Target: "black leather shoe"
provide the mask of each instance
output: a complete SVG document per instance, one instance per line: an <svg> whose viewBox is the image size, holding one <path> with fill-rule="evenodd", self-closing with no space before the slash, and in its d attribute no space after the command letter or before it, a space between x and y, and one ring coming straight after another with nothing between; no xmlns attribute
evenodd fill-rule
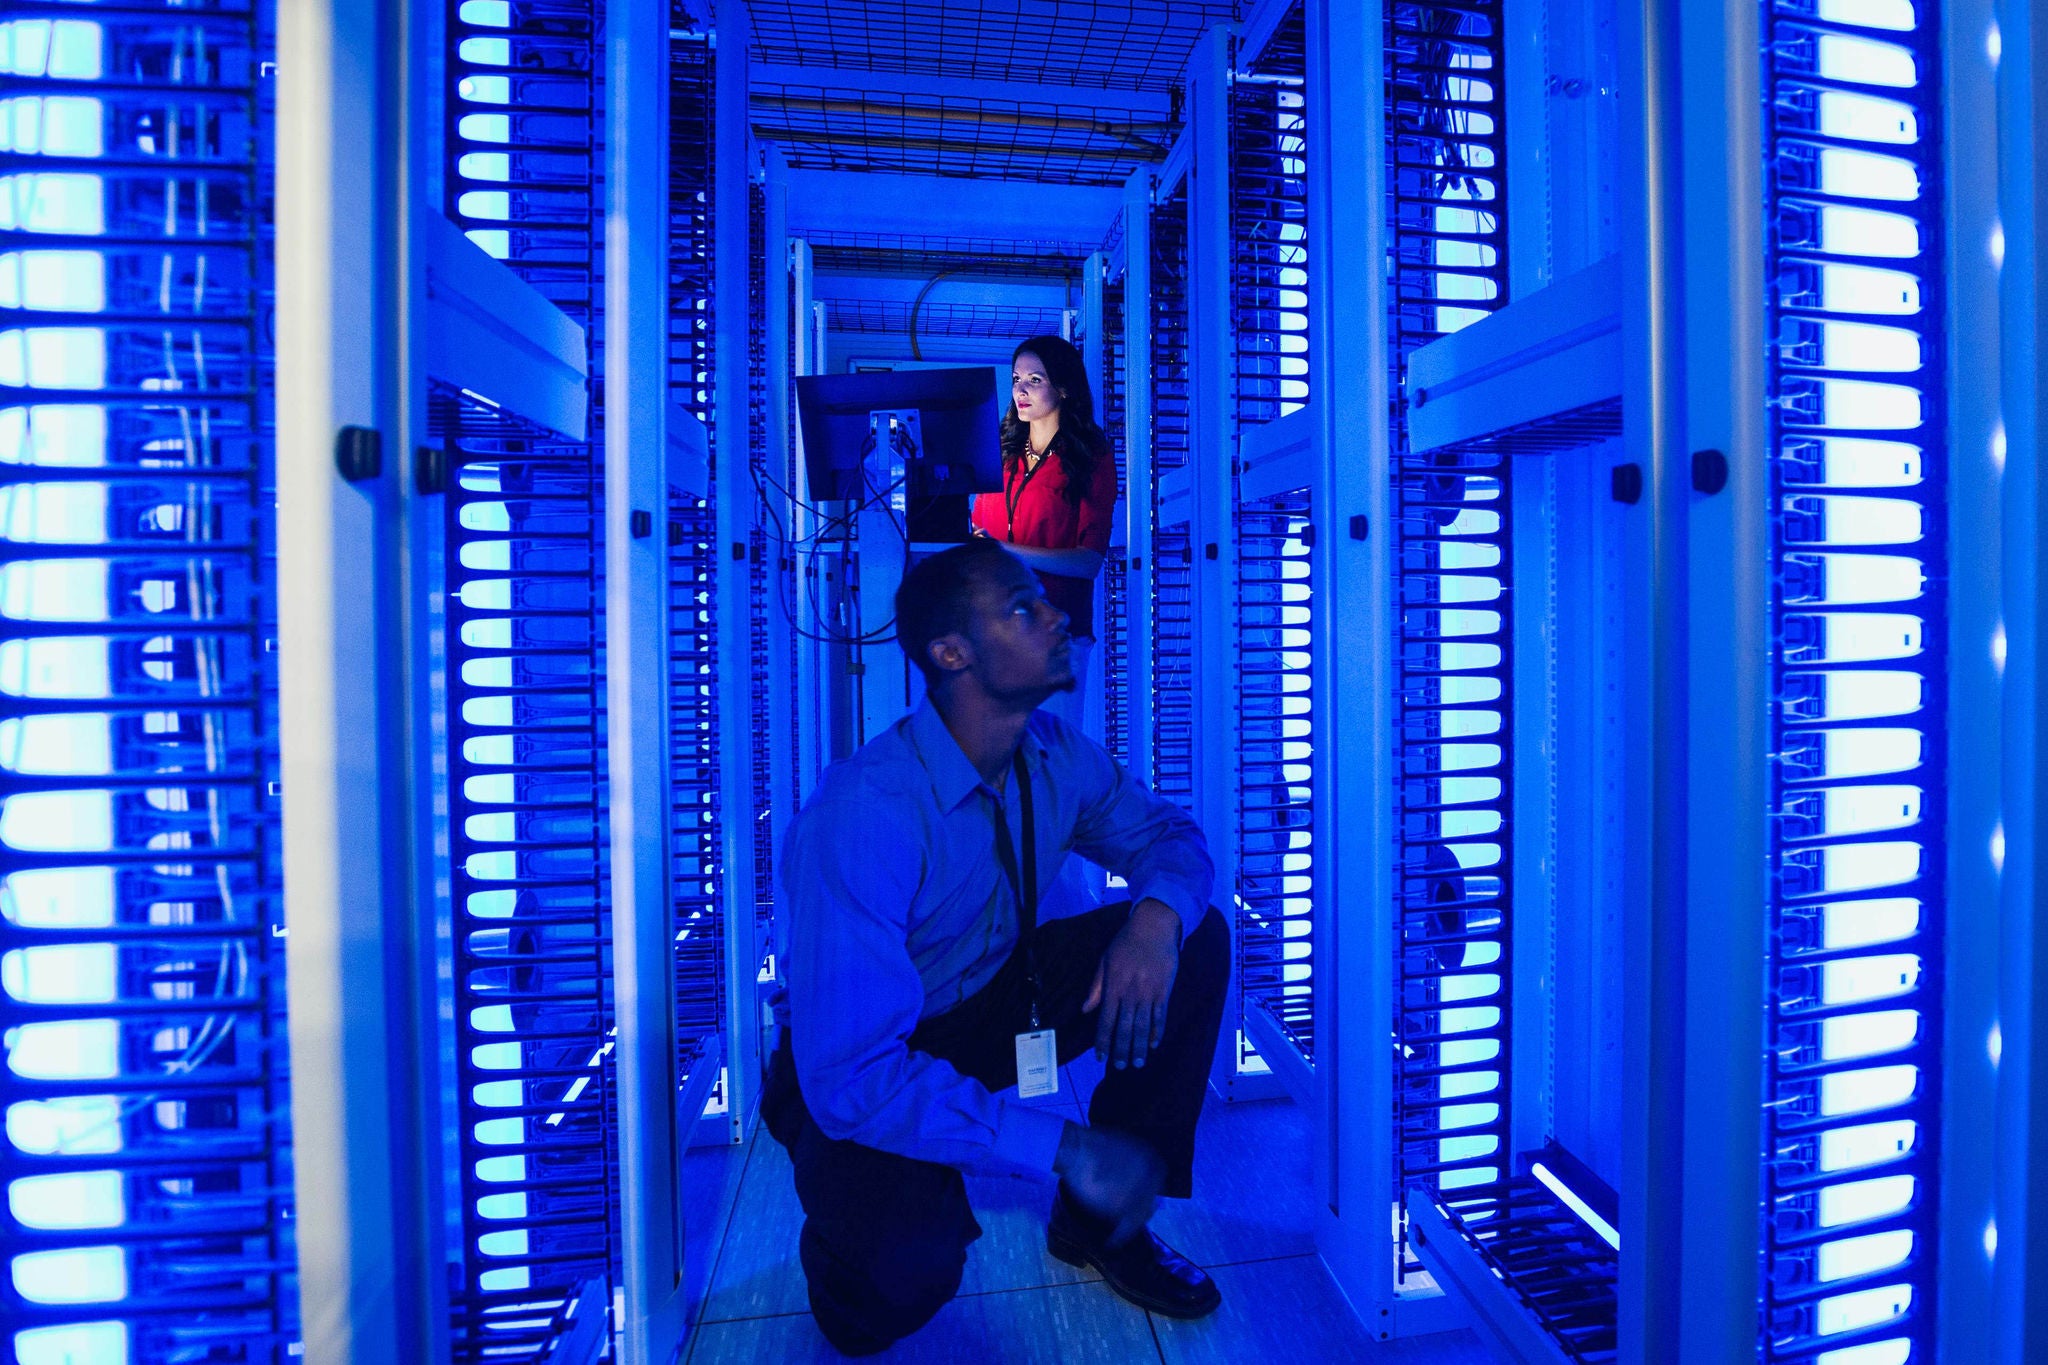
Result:
<svg viewBox="0 0 2048 1365"><path fill-rule="evenodd" d="M1179 1319L1197 1319L1213 1313L1221 1304L1221 1294L1211 1277L1165 1244L1147 1228L1114 1247L1107 1243L1100 1220L1071 1205L1062 1189L1056 1197L1048 1231L1047 1246L1051 1256L1071 1265L1094 1267L1119 1296L1153 1312Z"/></svg>

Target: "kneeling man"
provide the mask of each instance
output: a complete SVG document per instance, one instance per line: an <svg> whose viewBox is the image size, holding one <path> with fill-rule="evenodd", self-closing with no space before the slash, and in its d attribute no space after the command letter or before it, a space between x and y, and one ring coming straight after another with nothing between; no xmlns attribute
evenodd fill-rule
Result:
<svg viewBox="0 0 2048 1365"><path fill-rule="evenodd" d="M922 1327L959 1290L968 1244L981 1233L967 1202L962 1171L1056 1177L1047 1248L1062 1261L1095 1267L1118 1294L1153 1311L1187 1319L1213 1312L1221 1298L1211 1279L1146 1229L1157 1196L1190 1197L1195 1135L1220 1024L1230 957L1227 925L1209 903L1214 870L1198 827L1136 781L1101 748L1039 705L1074 683L1065 615L1045 601L1035 575L998 543L979 538L914 565L895 599L899 640L926 680L925 704L826 774L790 831L782 873L789 918L781 1033L762 1108L770 1132L790 1150L805 1221L799 1246L814 1315L825 1336L846 1354L873 1354ZM1037 900L1071 849L1125 878L1133 899L1038 925ZM1020 1101L1056 1086L1059 1066L1092 1046L1107 1066L1084 1126Z"/></svg>

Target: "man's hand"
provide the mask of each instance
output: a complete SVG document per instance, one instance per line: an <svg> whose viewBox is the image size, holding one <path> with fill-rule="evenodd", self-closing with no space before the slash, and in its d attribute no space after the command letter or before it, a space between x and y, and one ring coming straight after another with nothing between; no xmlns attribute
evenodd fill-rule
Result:
<svg viewBox="0 0 2048 1365"><path fill-rule="evenodd" d="M1113 1245L1119 1245L1149 1220L1164 1178L1163 1161L1148 1145L1128 1135L1109 1130L1090 1128L1070 1121L1065 1124L1054 1167L1072 1197L1085 1211L1116 1222L1108 1240Z"/></svg>
<svg viewBox="0 0 2048 1365"><path fill-rule="evenodd" d="M1144 1065L1149 1050L1158 1045L1164 1033L1167 1009L1178 966L1181 925L1177 913L1158 899L1145 899L1133 907L1128 920L1105 951L1082 1012L1100 1008L1095 1051L1098 1058L1119 1068Z"/></svg>

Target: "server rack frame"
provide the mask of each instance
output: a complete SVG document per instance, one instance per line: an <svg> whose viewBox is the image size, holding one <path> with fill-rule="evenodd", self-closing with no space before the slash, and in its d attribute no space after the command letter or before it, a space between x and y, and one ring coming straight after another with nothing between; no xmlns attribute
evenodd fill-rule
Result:
<svg viewBox="0 0 2048 1365"><path fill-rule="evenodd" d="M1125 717L1125 751L1119 758L1149 783L1154 730L1153 707L1152 602L1148 584L1153 562L1153 492L1157 479L1153 453L1152 269L1150 215L1156 181L1153 171L1136 171L1125 184L1120 211L1124 268L1124 433L1125 467L1123 552L1127 557L1125 610L1126 650L1126 695L1134 700Z"/></svg>
<svg viewBox="0 0 2048 1365"><path fill-rule="evenodd" d="M753 150L748 112L748 20L741 0L718 0L714 10L716 45L714 236L714 353L713 494L721 568L718 580L718 674L730 694L736 680L753 678L749 632L735 627L752 619L752 591L745 568L754 534L754 505L749 452L749 263L752 241L747 205L752 187ZM745 1142L758 1105L765 1065L759 975L767 948L759 933L756 898L757 845L763 835L753 818L723 820L729 1017L726 1055L727 1130L732 1143ZM752 737L745 725L721 726L721 810L753 814L758 808L752 773Z"/></svg>
<svg viewBox="0 0 2048 1365"><path fill-rule="evenodd" d="M2003 630L2006 644L2000 709L2005 750L2001 796L2005 853L1999 890L2001 953L1997 990L1999 1030L1994 1291L2000 1308L1988 1357L2004 1365L2023 1365L2048 1356L2048 1167L2033 1158L2048 1130L2048 987L2048 936L2037 928L2036 907L2048 903L2048 859L2042 855L2048 810L2040 791L2048 759L2039 722L2044 604L2038 554L2039 536L2048 523L2048 487L2038 459L2044 389L2048 389L2048 311L2040 307L2048 248L2048 216L2041 213L2042 171L2048 164L2048 24L2028 0L1994 0L1989 16L1998 38L1993 115L1998 129L1997 200L2003 255L1999 281L2001 415L2009 454L2001 484ZM1978 33L1989 49L1992 26Z"/></svg>
<svg viewBox="0 0 2048 1365"><path fill-rule="evenodd" d="M423 682L409 661L425 659L419 568L435 516L397 458L364 483L348 483L334 463L336 436L345 424L379 432L386 452L410 452L427 434L425 386L413 368L422 349L425 247L421 205L432 159L418 135L436 116L429 64L407 56L437 51L433 4L328 2L280 5L279 36L279 141L295 150L279 171L278 189L278 497L299 519L279 548L280 654L286 893L295 932L289 963L303 1347L310 1359L370 1363L446 1360L447 1285L440 1195L439 1071L432 1020L417 1005L435 999L433 847L407 832L430 829L431 791L415 784L429 742ZM355 811L397 810L389 841L361 839ZM388 566L366 594L339 591L365 564Z"/></svg>
<svg viewBox="0 0 2048 1365"><path fill-rule="evenodd" d="M1932 386L1944 390L1948 523L1943 532L1947 573L1946 897L1941 992L1941 1144L1936 1179L1941 1204L1933 1222L1939 1298L1932 1337L1939 1360L1996 1360L1999 1337L2027 1331L2024 1299L2000 1292L2002 1207L1998 1165L2004 1144L1998 1137L2005 1007L1998 989L2014 927L1968 909L1998 904L2007 890L2010 773L2026 761L2013 752L2001 703L2019 688L1999 652L2014 612L2008 582L2013 569L2001 521L2002 485L2026 459L2008 460L2008 452L2036 449L2012 440L2014 379L2001 363L2020 345L2011 317L2001 317L2001 291L2013 264L2003 245L2013 231L2026 232L2036 208L2031 200L2006 194L2019 131L2000 128L1998 103L2005 59L1993 47L2002 17L1994 0L1939 0L1939 157L1942 173L1945 313L1938 319L1945 372ZM1997 157L1979 154L1986 141L1999 145Z"/></svg>
<svg viewBox="0 0 2048 1365"><path fill-rule="evenodd" d="M1315 1239L1324 1261L1369 1331L1386 1340L1460 1326L1461 1312L1438 1288L1422 1281L1397 1282L1393 1057L1386 1039L1395 1004L1391 971L1394 939L1392 681L1388 650L1352 644L1394 639L1387 301L1385 215L1384 5L1305 0L1308 122L1309 236L1333 268L1310 271L1310 343L1314 460L1328 528L1311 550L1311 573L1321 588L1324 618L1344 628L1316 633L1311 666L1324 684L1314 756L1317 919L1311 940L1325 978L1316 996L1315 1169L1320 1193Z"/></svg>
<svg viewBox="0 0 2048 1365"><path fill-rule="evenodd" d="M680 1113L675 1030L677 1003L672 832L669 577L668 521L670 424L668 330L669 230L669 0L608 0L604 14L606 157L604 511L606 704L616 1105L622 1222L619 1252L623 1295L613 1327L628 1365L666 1365L679 1348L686 1330L680 1159L697 1115Z"/></svg>
<svg viewBox="0 0 2048 1365"><path fill-rule="evenodd" d="M1218 24L1206 33L1189 59L1186 132L1189 442L1188 463L1193 734L1191 740L1193 814L1206 835L1215 869L1215 899L1232 924L1233 962L1237 952L1239 721L1235 686L1237 551L1234 521L1237 435L1231 277L1230 100L1238 31L1235 24ZM1266 1098L1279 1092L1278 1080L1267 1070L1246 1073L1237 972L1233 969L1224 1011L1229 1030L1212 1069L1212 1082L1230 1099Z"/></svg>

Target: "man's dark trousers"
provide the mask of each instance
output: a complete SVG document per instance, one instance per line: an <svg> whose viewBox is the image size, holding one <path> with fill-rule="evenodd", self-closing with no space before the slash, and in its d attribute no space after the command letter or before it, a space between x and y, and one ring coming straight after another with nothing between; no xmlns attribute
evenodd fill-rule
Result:
<svg viewBox="0 0 2048 1365"><path fill-rule="evenodd" d="M792 1155L797 1193L807 1216L799 1242L813 1313L826 1338L847 1354L870 1354L921 1328L959 1291L968 1244L980 1235L959 1170L828 1137L816 1126L798 1090L786 1035L772 1062L763 1104L763 1121ZM1228 927L1213 907L1183 943L1163 1037L1142 1068L1109 1069L1093 1094L1089 1124L1134 1135L1152 1144L1166 1164L1165 1195L1189 1197L1196 1130L1219 1031L1230 960ZM1015 1035L1029 1028L1029 991L1022 954L1012 957L991 982L955 1009L922 1021L909 1040L910 1049L941 1059L994 1092L1016 1085ZM1081 1012L1103 954L1130 914L1124 901L1039 927L1037 954L1042 983L1041 1020L1057 1030L1060 1062L1075 1059L1095 1043L1098 1012Z"/></svg>

